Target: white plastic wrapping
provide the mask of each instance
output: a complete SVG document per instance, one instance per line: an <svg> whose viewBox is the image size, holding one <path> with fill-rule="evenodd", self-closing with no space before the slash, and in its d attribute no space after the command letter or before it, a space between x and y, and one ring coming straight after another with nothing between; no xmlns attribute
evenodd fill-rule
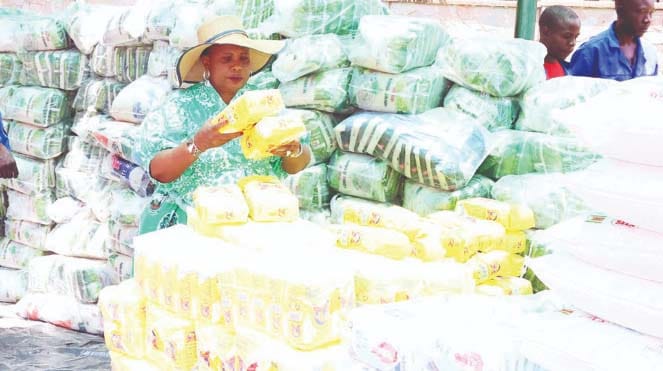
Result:
<svg viewBox="0 0 663 371"><path fill-rule="evenodd" d="M344 42L349 41L345 38L341 39L336 34L324 34L322 35L313 35L289 40L284 49L280 51L276 59L272 65L272 71L275 77L282 82L286 82L291 81L311 73L349 66L349 62L345 50Z"/></svg>
<svg viewBox="0 0 663 371"><path fill-rule="evenodd" d="M9 269L0 267L0 282L3 282L0 286L0 302L5 302L14 303L20 300L25 295L27 288L27 272L24 270Z"/></svg>
<svg viewBox="0 0 663 371"><path fill-rule="evenodd" d="M118 12L123 11L120 7L97 5L92 5L76 3L66 10L69 12L65 25L67 32L75 44L76 48L85 54L91 54L98 43L102 41L107 25L112 17Z"/></svg>
<svg viewBox="0 0 663 371"><path fill-rule="evenodd" d="M41 193L37 193L29 195L14 191L8 189L7 194L8 194L9 206L7 210L7 218L14 219L23 220L46 225L51 224L51 221L46 212L47 207L55 201L55 196L52 190Z"/></svg>
<svg viewBox="0 0 663 371"><path fill-rule="evenodd" d="M64 122L47 128L42 128L7 120L5 123L6 130L11 146L12 151L20 153L40 159L49 159L57 157L61 154L66 151L65 139L69 130L69 123Z"/></svg>
<svg viewBox="0 0 663 371"><path fill-rule="evenodd" d="M15 269L21 269L26 268L30 260L36 257L44 255L44 251L22 244L4 237L0 243L0 266Z"/></svg>
<svg viewBox="0 0 663 371"><path fill-rule="evenodd" d="M53 222L58 224L65 223L69 222L73 217L81 212L84 208L84 204L77 200L70 197L64 197L58 199L53 203L47 207L46 211L48 216Z"/></svg>
<svg viewBox="0 0 663 371"><path fill-rule="evenodd" d="M30 320L37 320L51 323L58 326L73 330L101 335L103 331L102 317L97 304L84 304L79 302L74 298L67 296L51 294L41 294L30 293L25 296L16 304L16 313L23 318Z"/></svg>
<svg viewBox="0 0 663 371"><path fill-rule="evenodd" d="M66 256L97 259L107 259L109 253L106 248L105 243L109 234L107 225L97 223L88 211L84 211L76 216L66 223L56 225L49 234L46 240L45 249Z"/></svg>
<svg viewBox="0 0 663 371"><path fill-rule="evenodd" d="M39 250L45 250L46 240L48 235L52 229L52 225L40 224L22 220L8 219L5 222L5 231L8 238L14 241Z"/></svg>
<svg viewBox="0 0 663 371"><path fill-rule="evenodd" d="M147 76L143 76L128 85L117 95L110 108L110 115L116 120L130 122L139 124L150 110L157 106L166 95L171 91L170 85L166 79Z"/></svg>
<svg viewBox="0 0 663 371"><path fill-rule="evenodd" d="M14 153L14 158L16 162L19 173L17 178L8 179L3 182L10 188L26 194L46 192L55 186L55 170L56 160L40 160Z"/></svg>
<svg viewBox="0 0 663 371"><path fill-rule="evenodd" d="M449 91L444 98L444 107L452 108L468 114L477 120L480 124L491 132L506 129L511 129L514 122L520 113L519 104L517 99L509 97L495 97L489 94L466 88L459 85L454 85Z"/></svg>
<svg viewBox="0 0 663 371"><path fill-rule="evenodd" d="M126 86L125 84L112 79L93 79L84 83L78 91L73 101L73 108L77 111L95 110L99 112L107 112L118 93Z"/></svg>

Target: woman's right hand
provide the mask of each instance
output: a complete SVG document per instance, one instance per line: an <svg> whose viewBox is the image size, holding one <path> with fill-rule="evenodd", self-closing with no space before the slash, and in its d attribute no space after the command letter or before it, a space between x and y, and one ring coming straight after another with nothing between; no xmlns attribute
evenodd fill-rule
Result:
<svg viewBox="0 0 663 371"><path fill-rule="evenodd" d="M194 140L196 147L202 151L205 151L211 148L219 147L236 138L242 135L242 132L226 133L220 133L219 129L227 123L214 123L212 119L205 123L194 136Z"/></svg>

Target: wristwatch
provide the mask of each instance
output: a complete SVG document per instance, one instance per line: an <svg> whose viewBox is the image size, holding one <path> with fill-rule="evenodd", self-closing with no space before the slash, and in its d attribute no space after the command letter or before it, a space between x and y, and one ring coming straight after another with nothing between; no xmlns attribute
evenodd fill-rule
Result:
<svg viewBox="0 0 663 371"><path fill-rule="evenodd" d="M202 152L196 145L193 138L189 139L186 143L185 141L186 148L189 154L191 154L194 158L198 158Z"/></svg>

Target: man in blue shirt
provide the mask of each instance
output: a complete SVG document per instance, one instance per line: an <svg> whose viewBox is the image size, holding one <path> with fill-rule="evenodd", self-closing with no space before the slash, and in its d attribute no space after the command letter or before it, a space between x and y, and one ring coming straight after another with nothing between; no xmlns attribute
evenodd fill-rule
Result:
<svg viewBox="0 0 663 371"><path fill-rule="evenodd" d="M617 20L613 22L609 29L593 37L588 41L582 44L572 57L568 71L572 75L605 78L621 81L643 76L657 75L658 71L656 48L640 39L650 26L654 9L654 0L615 0L615 9L617 13Z"/></svg>
<svg viewBox="0 0 663 371"><path fill-rule="evenodd" d="M3 125L1 112L0 114L0 178L16 178L18 175L18 171L16 162L10 151L9 140Z"/></svg>

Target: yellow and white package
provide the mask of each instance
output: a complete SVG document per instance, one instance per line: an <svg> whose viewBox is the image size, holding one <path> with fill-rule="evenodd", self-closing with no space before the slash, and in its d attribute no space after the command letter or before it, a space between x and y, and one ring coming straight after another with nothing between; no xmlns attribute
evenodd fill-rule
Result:
<svg viewBox="0 0 663 371"><path fill-rule="evenodd" d="M100 292L98 305L102 314L104 325L104 336L107 348L111 351L125 354L132 357L139 358L144 357L145 333L145 320L146 300L135 281L131 279L123 282L119 285L106 287Z"/></svg>
<svg viewBox="0 0 663 371"><path fill-rule="evenodd" d="M249 207L251 219L255 221L267 222L282 221L293 221L297 219L299 215L299 206L297 197L275 177L263 176L250 176L241 179L238 184L242 189Z"/></svg>
<svg viewBox="0 0 663 371"><path fill-rule="evenodd" d="M188 370L192 369L196 362L197 356L196 352L197 346L195 328L193 321L183 319L167 311L158 308L148 304L146 316L146 358L157 365L162 370Z"/></svg>
<svg viewBox="0 0 663 371"><path fill-rule="evenodd" d="M330 225L330 229L334 231L336 235L336 243L338 247L355 250L399 260L412 255L412 245L408 237L401 232L385 228L361 226L356 224L349 223L347 224L340 224Z"/></svg>
<svg viewBox="0 0 663 371"><path fill-rule="evenodd" d="M523 278L517 277L497 277L492 279L491 279L476 287L476 292L481 294L497 296L500 295L529 295L533 294L533 290L531 282Z"/></svg>
<svg viewBox="0 0 663 371"><path fill-rule="evenodd" d="M133 358L127 356L121 353L116 353L111 350L109 353L111 360L111 371L161 371L161 369L155 365L146 360Z"/></svg>
<svg viewBox="0 0 663 371"><path fill-rule="evenodd" d="M423 289L423 280L420 279L418 270L422 263L416 260L396 261L377 256L373 256L353 253L347 254L348 263L355 269L354 281L355 287L355 296L357 305L393 303L413 299L421 296Z"/></svg>
<svg viewBox="0 0 663 371"><path fill-rule="evenodd" d="M193 229L197 233L204 236L208 237L217 238L221 238L222 234L222 229L226 224L210 224L205 222L200 218L197 210L192 207L186 207L187 221L187 225ZM236 225L244 225L242 224L229 224L233 226Z"/></svg>
<svg viewBox="0 0 663 371"><path fill-rule="evenodd" d="M193 315L195 320L199 323L220 325L227 329L232 329L234 326L232 310L224 311L224 303L226 308L231 308L234 302L233 294L234 290L227 290L228 287L234 286L236 263L233 258L225 254L219 254L218 258L212 255L207 261L207 263L200 267L198 277L199 282L195 286L196 291L193 296ZM226 284L222 290L222 283Z"/></svg>
<svg viewBox="0 0 663 371"><path fill-rule="evenodd" d="M248 220L249 209L241 189L235 184L210 187L202 186L197 188L192 195L194 206L200 220L207 224L220 224L243 223Z"/></svg>
<svg viewBox="0 0 663 371"><path fill-rule="evenodd" d="M257 160L267 158L274 155L270 152L281 146L299 139L306 134L306 128L301 118L295 115L283 115L272 117L266 117L261 120L254 126L244 132L241 141L242 152L247 159Z"/></svg>
<svg viewBox="0 0 663 371"><path fill-rule="evenodd" d="M524 264L524 257L498 250L486 253L479 253L467 262L468 266L472 271L475 280L479 285L495 277L516 277L521 275Z"/></svg>
<svg viewBox="0 0 663 371"><path fill-rule="evenodd" d="M222 125L218 132L225 133L231 133L243 131L249 128L267 116L273 116L277 114L285 108L282 97L278 89L247 91L238 98L234 100L217 116L211 122Z"/></svg>
<svg viewBox="0 0 663 371"><path fill-rule="evenodd" d="M459 201L456 208L466 214L481 219L495 221L501 224L505 229L519 231L534 228L535 222L533 211L525 205L517 204L513 204L486 198L472 198Z"/></svg>
<svg viewBox="0 0 663 371"><path fill-rule="evenodd" d="M454 230L464 242L464 244L447 247L447 256L455 259L460 262L465 262L474 255L477 251L489 251L502 246L505 234L505 228L498 223L466 216L449 211L442 211L434 213L428 215L426 219L447 228Z"/></svg>
<svg viewBox="0 0 663 371"><path fill-rule="evenodd" d="M236 337L235 333L226 331L228 330L221 326L198 326L196 329L197 351L197 359L196 370L203 371L241 370L237 365L237 354Z"/></svg>
<svg viewBox="0 0 663 371"><path fill-rule="evenodd" d="M503 242L501 249L502 250L512 253L519 254L524 252L526 248L527 242L527 237L524 231L507 231L504 237Z"/></svg>
<svg viewBox="0 0 663 371"><path fill-rule="evenodd" d="M419 232L420 226L420 218L416 213L399 206L375 202L349 196L337 196L332 199L330 206L332 214L332 218L337 223L353 223L366 226L381 227L399 231L408 236L411 240L415 239Z"/></svg>
<svg viewBox="0 0 663 371"><path fill-rule="evenodd" d="M475 292L475 282L471 271L466 264L459 263L453 259L419 264L417 268L417 277L423 282L422 296L433 296L445 294L467 294Z"/></svg>
<svg viewBox="0 0 663 371"><path fill-rule="evenodd" d="M426 221L422 221L420 230L416 238L412 241L413 247L413 255L420 260L428 262L442 260L451 255L460 256L471 256L474 252L465 251L465 242L461 234L456 229L446 227L442 225Z"/></svg>

